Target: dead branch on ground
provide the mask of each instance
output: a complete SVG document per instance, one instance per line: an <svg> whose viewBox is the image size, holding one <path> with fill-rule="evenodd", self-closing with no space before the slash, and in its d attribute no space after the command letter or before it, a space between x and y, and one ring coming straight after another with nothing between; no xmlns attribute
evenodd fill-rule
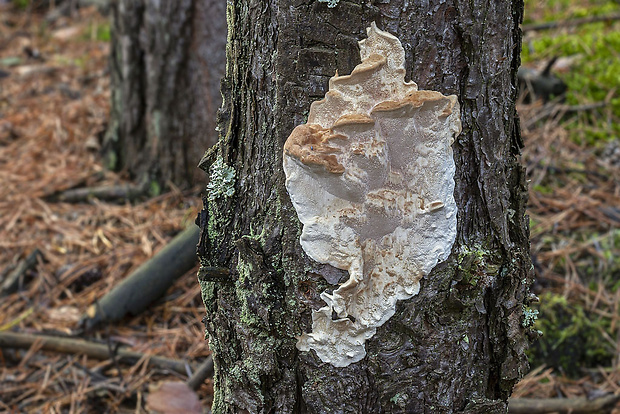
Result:
<svg viewBox="0 0 620 414"><path fill-rule="evenodd" d="M511 414L537 414L550 413L593 414L597 414L610 413L620 399L620 395L614 395L612 394L590 400L584 397L574 398L559 398L537 399L524 398L510 399L508 413Z"/></svg>
<svg viewBox="0 0 620 414"><path fill-rule="evenodd" d="M617 20L620 20L620 14L609 14L611 15L597 16L561 21L556 21L541 23L528 24L522 26L522 32L547 30L552 29L570 27L578 26L580 25L598 22L609 22Z"/></svg>
<svg viewBox="0 0 620 414"><path fill-rule="evenodd" d="M195 225L191 226L177 235L172 241L102 298L97 303L90 306L81 322L88 331L100 323L121 320L126 314L137 315L143 311L154 301L163 295L176 279L183 275L195 265L197 260L196 251L196 246L198 242L199 230Z"/></svg>
<svg viewBox="0 0 620 414"><path fill-rule="evenodd" d="M70 354L82 354L95 359L104 360L114 358L119 362L132 364L145 357L144 353L119 349L112 353L107 345L69 337L56 337L43 335L29 334L10 332L0 332L0 348L12 348L29 349L36 343L40 343L41 350ZM149 358L149 364L156 367L173 371L183 375L187 375L187 368L197 369L197 367L184 361L177 360L156 356L145 355Z"/></svg>

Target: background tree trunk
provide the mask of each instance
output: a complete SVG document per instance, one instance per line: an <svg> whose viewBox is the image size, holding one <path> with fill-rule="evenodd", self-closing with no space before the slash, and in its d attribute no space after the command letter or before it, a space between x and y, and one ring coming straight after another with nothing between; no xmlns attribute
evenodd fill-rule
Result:
<svg viewBox="0 0 620 414"><path fill-rule="evenodd" d="M205 197L206 210L198 217L202 229L199 253L203 266L222 266L231 270L229 282L200 281L207 312L206 327L215 363L215 413L259 412L332 413L506 413L506 401L516 381L527 371L527 341L523 315L531 280L525 174L517 159L522 145L514 103L521 41L519 26L523 9L522 1L459 0L412 2L406 0L340 1L334 9L323 2L295 0L238 0L227 4L228 21L232 28L227 45L227 71L222 85L224 100L218 123L221 133L217 156L237 171L233 197ZM401 40L406 52L407 80L412 78L421 88L459 96L464 130L453 145L456 168L455 196L458 207L458 235L450 257L422 280L419 295L398 303L396 312L366 344L367 357L342 369L321 362L313 352L298 352L295 337L311 329L311 310L324 305L318 294L334 287L323 278L346 280L347 273L309 260L299 245L300 225L285 188L282 166L282 145L295 126L304 122L311 102L324 96L330 75L349 73L359 61L358 41L366 37L365 29L372 21Z"/></svg>
<svg viewBox="0 0 620 414"><path fill-rule="evenodd" d="M225 2L218 0L181 0L177 1L119 0L113 3L112 16L112 44L111 57L112 103L110 124L105 137L104 150L108 167L112 169L125 169L138 181L146 180L160 188L169 180L178 186L187 187L197 180L204 181L204 175L197 173L196 167L204 151L216 141L215 116L221 101L220 80L224 70L226 33Z"/></svg>

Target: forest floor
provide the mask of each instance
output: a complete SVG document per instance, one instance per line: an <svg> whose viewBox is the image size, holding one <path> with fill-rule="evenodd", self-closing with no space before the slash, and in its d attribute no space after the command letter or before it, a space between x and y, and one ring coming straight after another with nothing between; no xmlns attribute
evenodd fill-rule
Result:
<svg viewBox="0 0 620 414"><path fill-rule="evenodd" d="M0 347L0 412L147 412L148 396L156 395L157 386L170 381L187 381L187 375L209 355L201 321L204 314L195 268L182 277L146 313L85 333L79 324L83 312L193 221L201 205L199 188L184 192L177 190L148 199L111 204L93 198L84 203L52 202L52 196L66 189L128 183L127 177L106 170L99 155L100 143L106 127L110 98L107 62L109 51L109 22L92 7L69 17L14 9L0 0L0 282L37 248L41 253L33 267L19 279L18 292L0 298L0 333L48 334L71 338L80 336L113 347L123 345L146 356L129 364L112 359L100 360L80 355L41 350L41 341L23 350ZM584 98L571 89L565 102L519 104L525 148L522 158L530 180L530 206L532 251L537 278L533 290L541 297L536 328L544 334L531 350L532 370L515 388L514 397L548 398L589 397L620 392L620 164L619 115L615 107L618 96L615 86L603 83L604 96L590 95ZM575 27L526 34L524 44L533 45L524 58L529 65L543 64L550 56L535 51L537 42L559 46L544 39L570 35ZM188 374L149 366L149 354L186 361ZM209 379L195 392L204 407L209 406L213 387ZM580 66L568 57L557 68L559 75ZM181 395L188 401L193 390L174 391L168 397ZM617 22L602 29L620 32ZM611 56L620 62L620 46Z"/></svg>
<svg viewBox="0 0 620 414"><path fill-rule="evenodd" d="M110 100L108 68L109 42L109 22L93 8L80 10L76 16L46 20L46 14L16 11L0 2L0 273L0 282L13 267L37 249L43 253L33 269L25 274L18 293L0 298L0 332L14 330L23 333L43 333L72 337L81 335L79 321L85 310L187 226L192 224L201 206L200 189L186 192L174 191L141 201L112 204L92 199L88 202L73 204L49 201L50 196L70 188L124 184L127 178L105 170L98 152L101 138L106 126ZM63 412L144 412L145 396L151 387L162 381L185 381L187 376L169 370L148 368L149 354L182 360L195 367L209 355L202 322L204 310L196 277L197 267L178 280L159 301L142 314L88 333L88 339L115 347L120 344L147 355L133 364L39 350L40 342L25 350L0 349L0 412L58 413ZM212 392L210 380L197 390L199 399L209 406Z"/></svg>

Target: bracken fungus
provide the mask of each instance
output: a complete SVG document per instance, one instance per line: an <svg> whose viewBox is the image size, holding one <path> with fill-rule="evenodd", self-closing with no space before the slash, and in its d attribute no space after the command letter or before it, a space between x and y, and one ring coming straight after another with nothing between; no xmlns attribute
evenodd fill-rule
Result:
<svg viewBox="0 0 620 414"><path fill-rule="evenodd" d="M314 350L322 361L341 367L361 360L365 355L365 342L394 314L397 301L410 298L418 293L421 279L449 255L456 236L457 209L453 195L455 167L451 145L461 129L459 106L456 96L445 96L435 91L419 91L415 82L405 82L404 51L397 37L378 29L374 23L368 29L368 38L360 42L361 62L350 75L332 77L325 98L312 104L307 123L294 129L284 145L284 167L287 189L303 227L300 244L312 260L349 271L349 279L330 294L321 293L326 305L312 313L312 331L299 336L297 347L303 351Z"/></svg>

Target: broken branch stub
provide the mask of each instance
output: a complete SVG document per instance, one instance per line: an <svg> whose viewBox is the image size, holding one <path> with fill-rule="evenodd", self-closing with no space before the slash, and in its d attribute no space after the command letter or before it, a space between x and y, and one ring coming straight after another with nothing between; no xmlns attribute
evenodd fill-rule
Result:
<svg viewBox="0 0 620 414"><path fill-rule="evenodd" d="M368 29L368 38L360 42L361 62L350 75L332 77L325 98L312 104L307 124L297 126L286 141L284 148L284 167L287 189L303 227L300 244L312 260L349 271L349 279L331 294L325 292L320 295L327 305L312 313L312 332L299 336L297 346L302 351L314 350L322 361L342 368L365 357L365 342L394 314L397 301L411 298L419 292L421 279L449 255L456 236L457 207L453 196L455 167L451 145L461 130L459 106L456 96L445 96L435 91L419 91L415 82L405 82L404 51L399 40L389 33L379 30L374 23Z"/></svg>

